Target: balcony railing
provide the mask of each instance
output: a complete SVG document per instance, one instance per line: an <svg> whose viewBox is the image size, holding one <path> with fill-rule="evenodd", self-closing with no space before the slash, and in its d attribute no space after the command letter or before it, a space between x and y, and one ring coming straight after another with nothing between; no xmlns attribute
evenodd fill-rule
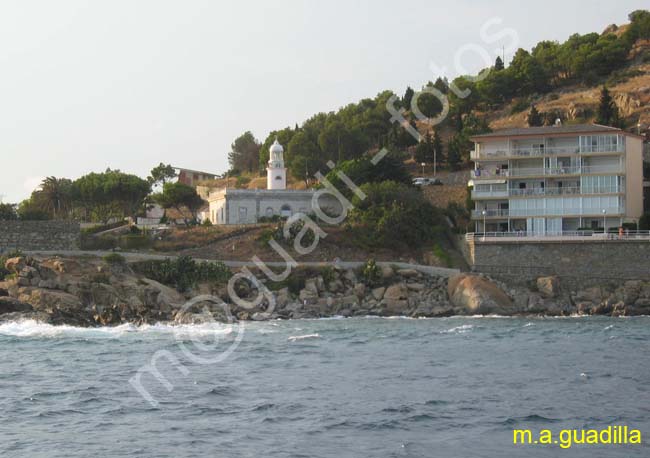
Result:
<svg viewBox="0 0 650 458"><path fill-rule="evenodd" d="M587 147L580 148L576 146L574 147L514 147L507 149L492 151L478 151L474 150L470 152L470 159L474 160L481 159L489 160L509 157L514 158L524 158L550 156L569 155L574 155L584 153L622 153L626 151L622 144L618 146L609 146Z"/></svg>
<svg viewBox="0 0 650 458"><path fill-rule="evenodd" d="M540 209L498 209L472 210L472 218L476 219L500 217L511 218L535 217L572 215L581 216L587 215L594 216L603 216L603 209L593 208L542 208ZM619 208L613 207L611 208L605 208L605 216L611 216L624 214L624 208Z"/></svg>
<svg viewBox="0 0 650 458"><path fill-rule="evenodd" d="M572 166L545 168L541 167L537 168L532 168L494 169L480 169L471 171L471 178L479 180L485 180L504 179L510 177L556 176L605 173L603 174L622 173L622 167L617 165L616 166L606 165L596 165L592 166L586 165L581 166Z"/></svg>
<svg viewBox="0 0 650 458"><path fill-rule="evenodd" d="M508 194L511 196L544 196L567 195L590 194L610 194L623 192L619 186L606 187L608 186L590 186L588 187L555 187L537 188L515 189L510 189Z"/></svg>
<svg viewBox="0 0 650 458"><path fill-rule="evenodd" d="M469 241L481 242L486 241L519 241L523 242L538 241L577 240L592 240L596 239L601 240L650 240L650 231L644 230L625 230L621 233L617 231L605 233L602 229L599 231L590 230L584 231L549 231L542 233L531 231L494 232L476 233L467 233L465 237Z"/></svg>

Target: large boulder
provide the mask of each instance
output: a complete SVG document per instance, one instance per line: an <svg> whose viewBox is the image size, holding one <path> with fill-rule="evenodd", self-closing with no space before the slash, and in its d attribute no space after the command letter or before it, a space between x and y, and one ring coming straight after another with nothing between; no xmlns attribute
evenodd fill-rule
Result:
<svg viewBox="0 0 650 458"><path fill-rule="evenodd" d="M405 313L408 308L408 289L405 283L397 283L388 287L385 292L383 298L386 308L387 315L401 315Z"/></svg>
<svg viewBox="0 0 650 458"><path fill-rule="evenodd" d="M547 298L551 298L556 297L559 293L559 278L556 276L549 276L537 278L536 283L537 289L542 296Z"/></svg>
<svg viewBox="0 0 650 458"><path fill-rule="evenodd" d="M469 313L476 314L511 314L515 309L513 302L507 294L493 282L484 277L468 274L456 274L449 279L448 284L448 293L451 303L455 306L463 309Z"/></svg>

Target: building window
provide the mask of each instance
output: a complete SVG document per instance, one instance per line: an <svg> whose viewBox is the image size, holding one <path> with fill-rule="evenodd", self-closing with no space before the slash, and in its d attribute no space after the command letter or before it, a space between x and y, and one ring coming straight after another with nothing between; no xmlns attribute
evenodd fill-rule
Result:
<svg viewBox="0 0 650 458"><path fill-rule="evenodd" d="M266 216L268 217L272 217L274 215L274 211L272 207L267 207L266 212Z"/></svg>
<svg viewBox="0 0 650 458"><path fill-rule="evenodd" d="M282 180L282 177L281 176L277 176L276 175L275 180Z"/></svg>
<svg viewBox="0 0 650 458"><path fill-rule="evenodd" d="M247 219L247 208L245 207L239 207L239 222L241 223L245 223Z"/></svg>
<svg viewBox="0 0 650 458"><path fill-rule="evenodd" d="M291 208L289 205L285 204L281 206L281 216L284 217L290 217L291 215Z"/></svg>

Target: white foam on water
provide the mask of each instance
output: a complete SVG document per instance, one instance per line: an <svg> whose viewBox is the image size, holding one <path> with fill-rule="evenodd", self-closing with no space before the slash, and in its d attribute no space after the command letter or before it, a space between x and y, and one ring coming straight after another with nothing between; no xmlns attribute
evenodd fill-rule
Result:
<svg viewBox="0 0 650 458"><path fill-rule="evenodd" d="M213 336L217 334L227 335L232 333L234 325L218 323L210 323L191 325L176 325L161 323L140 325L124 324L116 326L94 327L78 327L66 325L53 325L32 320L4 322L0 326L0 335L19 337L30 337L53 338L66 337L95 339L108 338L118 338L133 334L169 335L177 338L203 336Z"/></svg>
<svg viewBox="0 0 650 458"><path fill-rule="evenodd" d="M298 336L290 336L288 339L288 340L293 342L294 341L307 339L314 338L320 338L320 335L316 333L317 334L310 334Z"/></svg>
<svg viewBox="0 0 650 458"><path fill-rule="evenodd" d="M611 325L610 325L604 328L604 330L609 330L615 327L614 326L613 324Z"/></svg>
<svg viewBox="0 0 650 458"><path fill-rule="evenodd" d="M468 332L474 328L474 325L466 324L458 326L440 332L444 334L452 333L456 334L460 334Z"/></svg>
<svg viewBox="0 0 650 458"><path fill-rule="evenodd" d="M525 327L529 327L534 326L534 323L530 322L529 322L524 325L522 326Z"/></svg>

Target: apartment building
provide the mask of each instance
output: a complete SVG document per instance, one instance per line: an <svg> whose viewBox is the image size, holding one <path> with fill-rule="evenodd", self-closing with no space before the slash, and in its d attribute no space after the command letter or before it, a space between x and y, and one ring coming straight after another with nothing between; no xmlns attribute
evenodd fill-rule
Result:
<svg viewBox="0 0 650 458"><path fill-rule="evenodd" d="M472 198L475 204L471 215L477 232L524 232L536 234L554 234L586 228L597 229L618 227L624 222L636 222L643 212L643 171L642 160L643 138L616 128L598 125L561 125L506 129L472 137L475 146L470 156L475 168L471 171Z"/></svg>

